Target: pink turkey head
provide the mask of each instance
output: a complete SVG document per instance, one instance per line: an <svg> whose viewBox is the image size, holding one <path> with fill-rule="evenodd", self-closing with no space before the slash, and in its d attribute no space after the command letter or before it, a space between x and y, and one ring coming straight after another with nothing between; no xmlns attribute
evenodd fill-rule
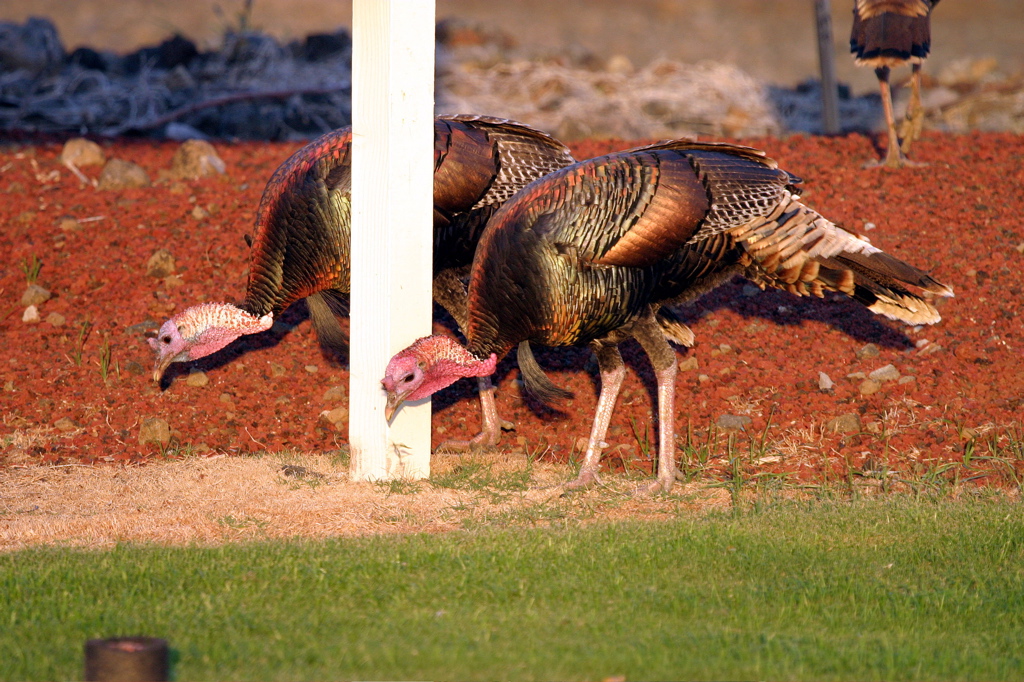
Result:
<svg viewBox="0 0 1024 682"><path fill-rule="evenodd" d="M148 343L157 353L153 376L155 381L159 381L169 365L175 362L186 362L207 356L223 348L240 336L257 333L269 329L273 322L272 312L259 318L233 305L207 303L191 307L167 320L154 338L149 338Z"/></svg>
<svg viewBox="0 0 1024 682"><path fill-rule="evenodd" d="M417 400L426 397L464 377L475 376L487 376L493 373L497 363L497 357L493 353L485 360L480 360L450 337L441 334L422 338L394 356L388 364L382 385L387 393L385 416L389 422L394 413L405 400Z"/></svg>

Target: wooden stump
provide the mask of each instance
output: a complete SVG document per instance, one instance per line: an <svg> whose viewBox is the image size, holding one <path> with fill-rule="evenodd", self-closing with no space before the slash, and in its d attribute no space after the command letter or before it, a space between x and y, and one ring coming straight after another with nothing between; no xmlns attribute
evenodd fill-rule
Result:
<svg viewBox="0 0 1024 682"><path fill-rule="evenodd" d="M169 661L167 640L150 637L124 637L122 638L96 639L88 640L85 646L85 682L164 682L169 679Z"/></svg>

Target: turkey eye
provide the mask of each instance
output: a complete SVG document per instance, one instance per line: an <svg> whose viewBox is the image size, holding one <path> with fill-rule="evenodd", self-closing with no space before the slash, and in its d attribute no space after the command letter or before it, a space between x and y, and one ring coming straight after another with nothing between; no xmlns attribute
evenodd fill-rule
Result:
<svg viewBox="0 0 1024 682"><path fill-rule="evenodd" d="M411 382L414 378L414 374L410 373L403 377L402 382L405 383Z"/></svg>
<svg viewBox="0 0 1024 682"><path fill-rule="evenodd" d="M161 338L161 342L165 344L169 344L171 342L171 338L169 335L165 335L165 336Z"/></svg>

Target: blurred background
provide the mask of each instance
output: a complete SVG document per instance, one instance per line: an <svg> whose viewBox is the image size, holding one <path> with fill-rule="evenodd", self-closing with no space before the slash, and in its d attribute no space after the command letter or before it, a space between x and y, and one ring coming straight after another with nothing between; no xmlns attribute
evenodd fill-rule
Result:
<svg viewBox="0 0 1024 682"><path fill-rule="evenodd" d="M507 34L523 49L539 53L578 49L606 58L622 54L639 67L660 56L692 63L706 58L734 64L756 78L790 87L817 74L813 0L478 0L437 0L437 19L454 18ZM226 27L234 26L246 3L241 0L6 0L0 3L0 20L22 22L30 16L48 16L56 25L67 49L83 46L124 52L160 42L177 31L207 49L218 46ZM1024 3L1020 0L945 0L932 15L934 50L929 60L933 72L964 59L995 58L1002 70L1012 73L1024 71ZM251 26L286 41L351 25L351 0L254 0L250 20ZM853 0L831 0L838 77L859 93L875 90L876 82L870 71L854 67L848 51Z"/></svg>
<svg viewBox="0 0 1024 682"><path fill-rule="evenodd" d="M467 107L493 114L523 117L564 136L658 136L678 133L756 135L792 131L816 132L813 82L818 76L814 0L437 0L437 18L445 29L439 60L449 77L438 82L438 109L442 113ZM226 31L252 30L268 34L284 45L314 33L347 32L351 24L351 0L2 0L0 21L21 23L34 16L51 20L68 54L80 46L123 54L181 34L203 51L221 49ZM1020 94L1024 62L1024 0L944 0L932 14L933 52L926 65L932 99L926 101L933 128L1024 130L1024 98ZM844 130L879 129L877 82L871 70L855 67L848 50L853 0L831 0L837 72L846 102L842 111ZM610 120L591 122L579 118L581 110L595 108L579 88L582 73L604 72L641 82L647 107L634 113L615 104L608 117L632 117L633 125L621 126ZM502 75L529 84L530 108L498 101L511 88ZM725 107L707 111L682 111L679 98L705 96L729 101ZM988 94L966 108L959 101L986 88L1014 96L994 106ZM597 92L622 91L626 83L607 81L591 85ZM761 104L741 94L756 86L764 89ZM659 89L681 93L675 100L651 97ZM695 77L709 82L706 88L689 89ZM897 85L908 77L900 69L892 78ZM547 64L542 73L522 63ZM710 119L732 118L724 127ZM507 65L520 64L509 75ZM661 129L649 131L655 119ZM680 66L701 64L701 70Z"/></svg>

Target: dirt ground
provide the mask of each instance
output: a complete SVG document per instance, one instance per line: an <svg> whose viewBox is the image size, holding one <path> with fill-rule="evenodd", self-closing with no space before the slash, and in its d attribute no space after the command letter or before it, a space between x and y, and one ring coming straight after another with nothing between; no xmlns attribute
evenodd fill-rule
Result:
<svg viewBox="0 0 1024 682"><path fill-rule="evenodd" d="M667 519L680 514L727 508L730 499L726 490L695 483L680 486L672 498L634 497L637 479L610 475L601 488L574 497L561 497L557 484L564 481L565 467L530 461L525 455L443 455L434 457L433 482L351 483L343 460L327 455L270 455L263 457L217 457L153 463L144 467L78 466L6 468L0 471L0 486L5 491L0 506L0 552L45 544L105 549L123 541L167 545L208 545L247 540L344 537L407 533L436 533L490 526L586 523L598 520L637 519Z"/></svg>

